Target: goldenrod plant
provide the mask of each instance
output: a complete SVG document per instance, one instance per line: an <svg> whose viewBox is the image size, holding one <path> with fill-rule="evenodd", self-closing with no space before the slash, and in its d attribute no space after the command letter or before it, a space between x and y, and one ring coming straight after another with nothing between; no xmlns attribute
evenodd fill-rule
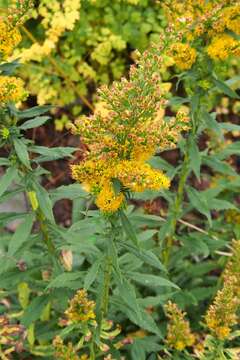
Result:
<svg viewBox="0 0 240 360"><path fill-rule="evenodd" d="M239 186L239 90L239 1L223 0L202 1L193 0L177 1L123 0L41 1L1 1L0 36L0 163L2 175L0 181L0 359L125 360L171 360L233 360L239 358L239 241L240 233ZM68 131L67 136L82 147L57 146L58 139L49 147L43 146L37 132L53 130L50 119L60 113ZM49 189L45 179L51 179L51 165L63 160L69 164L69 182ZM68 222L63 224L59 219L56 210L64 198L72 207ZM22 198L20 211L8 207L11 201Z"/></svg>

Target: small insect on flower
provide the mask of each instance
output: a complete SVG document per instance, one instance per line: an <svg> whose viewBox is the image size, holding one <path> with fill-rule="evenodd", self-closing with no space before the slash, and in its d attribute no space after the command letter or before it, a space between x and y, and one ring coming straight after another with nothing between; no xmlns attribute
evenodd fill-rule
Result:
<svg viewBox="0 0 240 360"><path fill-rule="evenodd" d="M169 51L169 55L172 56L175 62L177 67L182 70L186 70L190 69L195 62L196 61L197 53L195 49L190 47L188 44L178 43L174 43L176 44L172 44Z"/></svg>

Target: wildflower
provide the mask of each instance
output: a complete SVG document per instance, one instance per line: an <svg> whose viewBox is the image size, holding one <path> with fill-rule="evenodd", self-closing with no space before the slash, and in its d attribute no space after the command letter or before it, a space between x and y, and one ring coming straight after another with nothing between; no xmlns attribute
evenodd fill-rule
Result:
<svg viewBox="0 0 240 360"><path fill-rule="evenodd" d="M17 28L13 27L8 23L4 21L1 18L0 23L0 51L2 58L2 59L6 59L9 55L10 56L13 50L18 44L21 40L21 36L19 31Z"/></svg>
<svg viewBox="0 0 240 360"><path fill-rule="evenodd" d="M18 78L14 77L4 76L0 76L0 104L2 104L10 102L17 102L23 100L26 96L26 92L24 89L24 84L22 80Z"/></svg>
<svg viewBox="0 0 240 360"><path fill-rule="evenodd" d="M224 285L223 289L218 291L213 303L209 308L205 317L205 321L207 326L213 334L216 337L222 340L226 339L229 335L233 326L237 324L237 317L236 313L239 306L239 300L235 293L236 283L237 279L233 276L229 277L225 277Z"/></svg>
<svg viewBox="0 0 240 360"><path fill-rule="evenodd" d="M0 133L3 139L6 139L4 140L8 139L8 138L10 134L10 132L8 128L4 127L0 130Z"/></svg>
<svg viewBox="0 0 240 360"><path fill-rule="evenodd" d="M236 277L235 288L235 292L236 296L240 296L240 240L233 240L232 243L232 255L228 261L224 270L223 275L223 279L226 280L232 276Z"/></svg>
<svg viewBox="0 0 240 360"><path fill-rule="evenodd" d="M194 63L195 63L197 54L195 49L190 47L188 44L179 43L175 43L170 46L169 55L173 55L172 56L178 68L182 70L187 70L191 68Z"/></svg>
<svg viewBox="0 0 240 360"><path fill-rule="evenodd" d="M75 350L73 345L70 341L66 346L63 342L63 341L60 336L56 336L53 341L53 345L55 350L54 355L56 359L67 360L84 360L88 358L80 357L77 354L77 350Z"/></svg>
<svg viewBox="0 0 240 360"><path fill-rule="evenodd" d="M224 60L231 55L238 56L240 56L240 42L236 40L232 37L229 35L225 34L221 34L213 38L210 44L207 49L208 54L212 59L217 60Z"/></svg>
<svg viewBox="0 0 240 360"><path fill-rule="evenodd" d="M80 289L76 294L72 300L71 300L68 308L65 312L65 314L70 321L73 322L85 322L92 319L95 319L95 315L94 311L95 307L95 303L92 301L88 300L86 291L84 289Z"/></svg>
<svg viewBox="0 0 240 360"><path fill-rule="evenodd" d="M194 345L195 340L195 336L191 332L190 328L189 323L185 318L185 313L180 310L177 305L169 301L165 308L166 312L169 322L167 328L167 337L166 341L169 346L179 351L183 351L186 347Z"/></svg>
<svg viewBox="0 0 240 360"><path fill-rule="evenodd" d="M81 164L71 166L73 179L83 184L85 189L95 195L97 205L103 212L114 212L123 204L126 191L143 191L147 189L156 190L169 188L169 180L161 171L153 169L146 162L158 149L162 150L174 146L178 139L182 130L187 128L186 117L171 118L168 122L164 118L164 109L166 89L161 90L161 78L158 72L162 59L159 47L153 46L150 50L145 52L135 65L131 67L129 80L124 78L119 82L115 82L111 88L103 87L99 90L101 107L98 107L93 116L80 118L71 127L73 133L80 134L84 143L88 146L89 150ZM114 180L118 180L120 189L116 193L113 185Z"/></svg>

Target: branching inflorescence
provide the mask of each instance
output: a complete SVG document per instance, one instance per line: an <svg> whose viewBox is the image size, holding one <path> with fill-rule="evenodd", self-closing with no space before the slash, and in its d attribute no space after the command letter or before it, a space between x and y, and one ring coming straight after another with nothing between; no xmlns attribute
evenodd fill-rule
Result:
<svg viewBox="0 0 240 360"><path fill-rule="evenodd" d="M188 118L187 113L179 112L176 117L169 120L164 120L164 106L166 102L166 93L158 71L162 64L161 47L152 46L150 50L144 52L135 65L131 66L129 80L124 78L119 82L115 82L111 88L102 87L99 92L100 98L104 103L105 111L96 110L93 116L80 118L72 127L73 133L81 135L84 143L90 148L83 163L72 166L72 174L73 178L83 184L85 188L96 196L96 203L103 212L115 212L124 202L126 191L142 192L146 189L157 190L169 188L169 180L161 171L153 169L146 161L153 155L157 149L161 150L172 147L178 139L180 132L188 128Z"/></svg>

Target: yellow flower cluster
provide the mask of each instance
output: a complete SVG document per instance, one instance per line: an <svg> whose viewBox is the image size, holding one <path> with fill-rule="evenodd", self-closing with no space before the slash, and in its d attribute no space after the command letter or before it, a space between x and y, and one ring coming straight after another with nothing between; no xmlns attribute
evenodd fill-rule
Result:
<svg viewBox="0 0 240 360"><path fill-rule="evenodd" d="M210 306L205 318L206 323L208 327L214 335L218 338L223 340L227 338L231 332L231 328L238 323L237 311L240 305L240 247L240 240L233 240L232 245L232 255L225 268L223 275L224 282L223 289L218 292L214 301L213 305Z"/></svg>
<svg viewBox="0 0 240 360"><path fill-rule="evenodd" d="M103 87L100 91L101 106L98 106L93 116L87 117L82 117L76 121L75 125L70 125L73 133L81 135L83 141L88 147L89 151L81 164L72 166L72 174L73 178L83 184L86 190L96 195L96 203L103 212L115 212L125 200L124 194L128 191L141 192L147 189L154 190L165 189L169 187L169 181L161 171L153 169L146 162L156 151L174 147L182 130L187 130L189 118L187 112L182 110L177 113L176 117L165 120L164 115L164 109L166 90L162 85L161 78L158 72L162 62L161 49L154 46L148 51L144 52L135 65L131 67L129 80L124 78L119 82L115 82L111 88ZM114 185L118 180L118 190Z"/></svg>
<svg viewBox="0 0 240 360"><path fill-rule="evenodd" d="M189 323L185 318L185 313L180 310L177 305L169 301L165 306L166 314L169 320L167 327L167 337L166 342L170 347L180 351L184 350L187 347L193 345L195 341L195 337L192 333L190 328Z"/></svg>
<svg viewBox="0 0 240 360"><path fill-rule="evenodd" d="M64 312L70 322L87 322L87 321L95 319L95 314L94 310L95 308L95 304L94 302L89 300L87 296L87 292L83 289L80 289L76 294L70 302L68 309Z"/></svg>
<svg viewBox="0 0 240 360"><path fill-rule="evenodd" d="M45 56L49 56L56 47L60 37L61 37L66 30L73 30L76 21L79 19L81 2L80 0L64 0L62 4L56 0L52 0L50 1L42 1L39 7L39 14L43 19L42 24L46 30L46 38L43 43L44 44L34 43L30 48L21 50L21 58L22 62L27 62L31 60L37 61L41 61Z"/></svg>
<svg viewBox="0 0 240 360"><path fill-rule="evenodd" d="M230 32L240 35L240 2L237 0L217 0L213 1L199 0L187 0L183 1L177 0L164 0L164 8L170 23L171 35L175 34L175 38L179 39L176 46L180 54L180 68L184 70L181 66L184 62L184 58L194 59L194 50L199 44L199 37L202 37L203 42L206 46L206 51L213 60L224 60L229 56L240 56L240 41L233 36ZM186 48L187 54L186 56L184 47L188 44L191 50ZM181 54L183 58L181 62ZM189 59L189 67L191 62Z"/></svg>
<svg viewBox="0 0 240 360"><path fill-rule="evenodd" d="M21 40L21 36L19 31L16 27L11 27L11 24L10 24L6 22L1 19L0 22L0 51L2 59L6 59L7 57L11 55L14 48Z"/></svg>
<svg viewBox="0 0 240 360"><path fill-rule="evenodd" d="M53 341L54 353L54 355L55 359L68 360L86 360L89 358L87 357L81 357L77 355L77 350L75 350L73 345L70 341L66 346L60 336L56 336Z"/></svg>
<svg viewBox="0 0 240 360"><path fill-rule="evenodd" d="M195 62L196 60L197 53L195 49L190 47L188 44L179 43L175 43L170 46L170 48L168 54L173 57L174 61L178 68L182 70L186 70L190 69Z"/></svg>
<svg viewBox="0 0 240 360"><path fill-rule="evenodd" d="M240 56L240 42L236 40L232 37L229 35L225 34L221 34L213 38L211 43L207 48L208 55L213 59L216 60L225 60L230 55L236 56Z"/></svg>
<svg viewBox="0 0 240 360"><path fill-rule="evenodd" d="M213 303L209 308L205 317L205 321L207 326L210 330L214 336L222 340L226 339L229 335L233 326L237 324L238 321L236 313L240 303L238 298L235 293L236 285L236 277L232 276L225 279L223 289L218 291Z"/></svg>
<svg viewBox="0 0 240 360"><path fill-rule="evenodd" d="M227 210L225 213L225 218L227 223L234 224L240 224L240 212L236 210L232 209L231 210Z"/></svg>
<svg viewBox="0 0 240 360"><path fill-rule="evenodd" d="M22 100L26 97L27 93L24 89L24 84L22 80L18 78L14 77L4 76L0 76L0 103L1 105L9 102L17 102Z"/></svg>

